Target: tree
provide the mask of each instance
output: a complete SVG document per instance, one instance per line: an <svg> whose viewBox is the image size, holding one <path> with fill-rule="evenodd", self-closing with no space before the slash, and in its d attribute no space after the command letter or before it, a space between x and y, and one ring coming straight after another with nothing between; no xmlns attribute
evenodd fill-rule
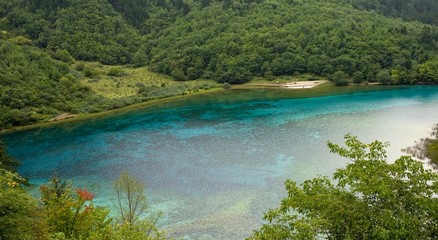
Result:
<svg viewBox="0 0 438 240"><path fill-rule="evenodd" d="M115 227L114 232L116 236L118 235L126 237L129 239L159 239L164 238L163 235L156 226L157 221L161 216L161 212L146 215L148 208L147 198L144 192L145 188L144 183L137 180L128 173L124 171L117 180L113 184L116 195L115 206L119 213L120 219L124 223Z"/></svg>
<svg viewBox="0 0 438 240"><path fill-rule="evenodd" d="M115 206L119 213L120 217L123 222L128 223L132 225L144 214L145 214L148 208L148 205L145 193L144 194L145 187L143 183L135 179L130 175L126 172L123 172L119 178L113 184L116 195L116 202Z"/></svg>
<svg viewBox="0 0 438 240"><path fill-rule="evenodd" d="M402 156L393 163L386 163L386 148L388 144L377 141L367 144L360 142L357 137L346 135L346 148L330 142L328 146L331 152L336 153L353 161L344 168L336 170L332 181L325 177L319 177L306 181L300 185L290 180L286 181L287 196L281 202L280 207L269 211L263 216L268 222L255 232L249 239L314 239L318 238L335 239L434 239L438 230L438 175L430 170L425 170L421 162L415 161L409 156Z"/></svg>
<svg viewBox="0 0 438 240"><path fill-rule="evenodd" d="M421 81L433 83L438 83L438 58L427 61L423 64L420 65L418 70L419 72L419 78Z"/></svg>
<svg viewBox="0 0 438 240"><path fill-rule="evenodd" d="M8 155L7 152L7 148L5 144L1 141L0 142L0 168L4 168L6 170L10 171L15 172L20 163L14 158Z"/></svg>
<svg viewBox="0 0 438 240"><path fill-rule="evenodd" d="M112 220L108 217L109 213L108 209L101 207L95 207L93 203L94 194L85 189L77 189L73 190L72 185L57 178L53 178L48 185L44 185L40 187L42 195L43 208L49 227L49 233L53 236L61 236L70 239L88 239L90 236L107 231Z"/></svg>
<svg viewBox="0 0 438 240"><path fill-rule="evenodd" d="M364 81L364 77L362 72L358 71L356 71L355 73L354 71L353 78L353 82L358 84L363 82Z"/></svg>
<svg viewBox="0 0 438 240"><path fill-rule="evenodd" d="M376 76L376 80L381 83L386 84L393 84L393 79L392 79L390 74L389 71L385 70L382 70L378 72Z"/></svg>
<svg viewBox="0 0 438 240"><path fill-rule="evenodd" d="M349 81L347 77L348 77L346 73L342 71L336 71L333 75L332 73L331 79L335 85L340 86L344 86L349 84Z"/></svg>
<svg viewBox="0 0 438 240"><path fill-rule="evenodd" d="M44 218L38 210L36 198L35 199L23 190L21 182L26 181L16 173L5 170L0 167L0 239L8 240L11 239L27 239L31 240L36 239L47 239L47 226Z"/></svg>

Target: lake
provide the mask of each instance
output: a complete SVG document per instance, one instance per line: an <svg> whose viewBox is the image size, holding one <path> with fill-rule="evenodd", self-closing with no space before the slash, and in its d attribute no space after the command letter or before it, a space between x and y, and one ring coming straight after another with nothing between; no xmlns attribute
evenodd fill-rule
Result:
<svg viewBox="0 0 438 240"><path fill-rule="evenodd" d="M19 172L30 179L33 184L46 184L54 173L65 179L72 180L77 187L86 187L96 194L96 203L110 205L112 197L111 182L123 171L127 171L146 184L151 211L163 210L164 214L159 226L170 236L186 239L243 239L261 225L264 211L279 205L279 201L285 194L283 183L287 178L299 182L320 175L331 176L335 169L344 166L348 161L329 153L326 144L328 140L342 144L345 133L351 133L367 143L374 140L389 141L388 156L391 161L402 154L401 149L413 145L415 141L426 136L438 120L438 86L389 88L382 87L338 88L336 95L328 96L318 90L289 91L277 90L235 90L183 98L153 107L145 108L79 122L63 123L48 127L10 133L1 136L8 146L10 154L22 162Z"/></svg>

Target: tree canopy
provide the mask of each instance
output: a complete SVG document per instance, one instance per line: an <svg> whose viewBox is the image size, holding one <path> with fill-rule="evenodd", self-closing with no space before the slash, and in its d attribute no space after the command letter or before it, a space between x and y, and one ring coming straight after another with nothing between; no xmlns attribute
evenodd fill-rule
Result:
<svg viewBox="0 0 438 240"><path fill-rule="evenodd" d="M434 0L378 0L374 1L366 0L346 0L345 2L352 4L356 8L361 9L372 10L376 11L381 14L392 17L401 18L410 21L418 20L418 21L430 24L438 25L438 15L436 14L438 11L438 2Z"/></svg>
<svg viewBox="0 0 438 240"><path fill-rule="evenodd" d="M315 239L319 238L334 239L434 239L438 230L438 175L430 170L423 169L423 162L415 161L409 156L403 156L392 163L388 163L385 148L388 144L377 141L367 144L360 141L356 136L346 135L346 148L330 142L328 144L330 151L348 159L352 162L345 167L334 172L332 181L326 177L318 177L299 184L288 179L285 184L287 195L281 202L279 207L271 210L265 214L264 218L267 222L258 230L249 239Z"/></svg>
<svg viewBox="0 0 438 240"><path fill-rule="evenodd" d="M67 63L53 59L49 54L34 47L30 46L21 46L5 40L0 40L0 57L2 60L0 63L0 110L0 128L4 128L19 125L30 124L63 112L79 113L91 111L90 107L96 103L102 102L102 99L91 92L89 88L80 84L79 79L78 72L72 72Z"/></svg>
<svg viewBox="0 0 438 240"><path fill-rule="evenodd" d="M409 21L421 16L426 19L425 22L434 22L433 14L436 4L433 1L410 0L407 3L401 1L371 1L376 4L367 4L365 1L331 0L331 1L276 0L276 1L251 0L207 0L202 2L189 2L184 0L140 1L140 0L121 1L121 0L64 1L27 1L27 0L0 1L0 6L4 8L0 11L6 30L28 37L38 46L52 50L67 50L76 60L96 60L107 64L126 64L127 62L136 66L150 65L154 71L173 76L177 81L202 78L215 79L219 82L242 83L251 79L253 76L278 75L309 73L328 77L335 72L342 71L352 78L355 73L361 73L364 81L375 81L380 70L387 71L393 79L389 83L404 84L417 81L431 82L430 75L435 73L433 59L437 56L438 28L436 25L425 25L417 22L408 22L383 16L397 16L398 11ZM430 70L434 73L418 74L420 67ZM363 10L375 10L383 15Z"/></svg>

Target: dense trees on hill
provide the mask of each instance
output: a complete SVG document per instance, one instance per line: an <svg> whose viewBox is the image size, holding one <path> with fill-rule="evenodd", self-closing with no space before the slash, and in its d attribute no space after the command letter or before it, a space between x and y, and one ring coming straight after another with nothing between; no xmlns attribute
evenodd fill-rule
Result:
<svg viewBox="0 0 438 240"><path fill-rule="evenodd" d="M12 1L0 0L0 5L4 10L0 10L0 15L6 23L9 31L25 35L34 41L35 45L52 50L60 49L69 51L74 58L84 60L98 61L108 64L125 64L130 62L132 55L138 47L141 41L140 35L133 27L128 25L123 17L118 14L106 0L71 0L55 1L51 0L39 1L15 0Z"/></svg>
<svg viewBox="0 0 438 240"><path fill-rule="evenodd" d="M418 79L417 72L419 65L426 63L437 53L438 28L435 27L389 19L375 14L358 11L347 5L313 1L292 1L291 5L285 1L258 3L234 2L230 5L214 1L200 11L192 11L184 18L178 20L168 28L162 31L149 47L144 50L144 55L149 56L145 64L150 64L155 71L171 75L178 80L202 78L212 78L220 82L240 83L248 81L254 76L277 75L288 75L296 73L311 73L317 75L329 76L338 71L342 71L350 78L360 73L362 81L375 81L379 71L394 72L391 83L410 83L416 80L427 81L431 79Z"/></svg>
<svg viewBox="0 0 438 240"><path fill-rule="evenodd" d="M438 25L438 1L434 0L378 0L374 1L366 0L345 0L345 2L352 4L354 7L359 9L374 10L386 16L401 18L410 21L416 20L422 22L430 24Z"/></svg>
<svg viewBox="0 0 438 240"><path fill-rule="evenodd" d="M138 47L140 38L136 31L125 23L124 19L113 11L109 4L100 4L94 1L75 1L66 8L59 11L59 16L54 25L54 30L48 37L47 43L49 48L53 48L66 49L76 58L84 60L97 60L103 63L110 64L125 64L130 62L132 54Z"/></svg>
<svg viewBox="0 0 438 240"><path fill-rule="evenodd" d="M71 112L76 113L89 111L90 102L100 102L99 97L92 94L88 88L83 86L79 83L77 73L71 71L66 63L52 59L48 54L33 47L25 46L20 46L4 40L0 40L0 56L1 60L0 65L0 128L33 123L61 112Z"/></svg>
<svg viewBox="0 0 438 240"><path fill-rule="evenodd" d="M166 27L178 18L190 12L190 6L182 0L108 0L114 8L114 9L122 14L128 22L134 26L143 33L148 33L157 32Z"/></svg>
<svg viewBox="0 0 438 240"><path fill-rule="evenodd" d="M200 2L191 2L183 0L64 0L60 1L48 0L30 1L26 0L0 1L2 22L12 31L32 39L35 45L52 50L67 50L75 59L94 60L109 64L123 64L130 63L136 66L150 65L153 70L170 75L179 80L210 78L221 82L240 83L245 82L256 76L269 76L308 73L329 77L336 72L341 71L356 82L375 81L387 71L392 79L385 79L386 83L411 83L417 81L430 82L435 59L437 55L438 27L385 18L374 13L355 10L351 5L360 9L372 9L390 16L387 12L402 13L409 12L416 16L427 16L425 8L436 8L432 0L413 0L402 3L398 1L375 1L371 2L335 0L322 2L313 0L280 0L274 1L252 0L204 0ZM428 69L426 74L419 74L419 68Z"/></svg>

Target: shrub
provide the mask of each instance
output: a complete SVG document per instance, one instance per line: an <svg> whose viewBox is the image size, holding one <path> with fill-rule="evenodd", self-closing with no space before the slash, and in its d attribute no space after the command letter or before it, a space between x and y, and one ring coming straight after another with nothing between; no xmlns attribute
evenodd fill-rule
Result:
<svg viewBox="0 0 438 240"><path fill-rule="evenodd" d="M109 76L120 77L126 75L126 72L122 69L117 67L113 67L111 68L110 68L107 74Z"/></svg>
<svg viewBox="0 0 438 240"><path fill-rule="evenodd" d="M341 71L338 71L333 74L332 73L331 79L335 85L340 86L345 86L349 84L350 82L347 77L347 74L345 72Z"/></svg>
<svg viewBox="0 0 438 240"><path fill-rule="evenodd" d="M83 71L85 67L85 64L83 63L78 63L75 68L77 71Z"/></svg>
<svg viewBox="0 0 438 240"><path fill-rule="evenodd" d="M230 89L231 88L231 84L227 83L225 83L221 86L225 89Z"/></svg>

